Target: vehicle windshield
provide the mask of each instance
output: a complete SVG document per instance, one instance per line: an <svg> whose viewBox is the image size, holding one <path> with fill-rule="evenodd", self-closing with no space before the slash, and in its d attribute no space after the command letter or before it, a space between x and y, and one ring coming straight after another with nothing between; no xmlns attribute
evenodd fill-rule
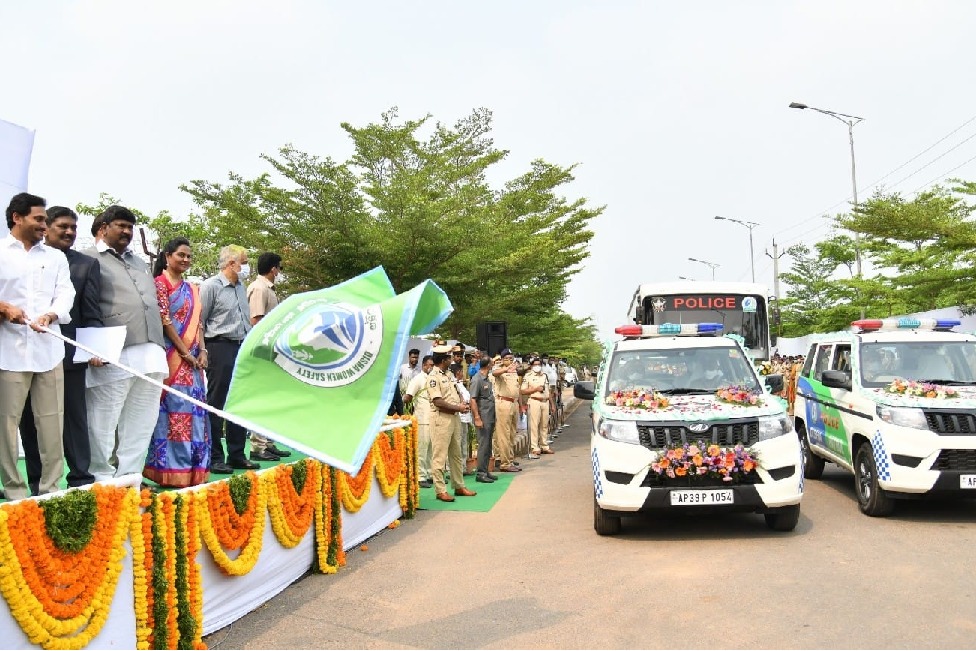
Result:
<svg viewBox="0 0 976 651"><path fill-rule="evenodd" d="M648 389L668 394L710 394L720 388L735 385L741 386L750 391L761 392L762 388L749 361L740 349L727 347L715 348L695 348L642 351L618 351L613 357L608 369L607 392Z"/></svg>
<svg viewBox="0 0 976 651"><path fill-rule="evenodd" d="M955 342L891 342L862 344L860 352L860 368L862 384L866 387L887 387L894 379L901 379L947 385L976 385L976 342Z"/></svg>
<svg viewBox="0 0 976 651"><path fill-rule="evenodd" d="M745 341L745 346L762 359L768 359L768 325L765 299L759 296L723 295L704 294L700 295L675 295L647 297L644 301L643 323L657 325L665 323L723 323L725 334L734 334L742 336Z"/></svg>

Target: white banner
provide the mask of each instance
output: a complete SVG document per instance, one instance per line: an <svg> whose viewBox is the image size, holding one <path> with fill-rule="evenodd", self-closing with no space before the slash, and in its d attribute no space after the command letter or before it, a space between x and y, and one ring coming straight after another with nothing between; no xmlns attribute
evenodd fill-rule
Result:
<svg viewBox="0 0 976 651"><path fill-rule="evenodd" d="M28 173L34 140L35 131L0 119L0 204L5 210L11 197L21 192L27 191L28 183ZM2 219L0 223L0 237L5 237L7 233L6 220Z"/></svg>

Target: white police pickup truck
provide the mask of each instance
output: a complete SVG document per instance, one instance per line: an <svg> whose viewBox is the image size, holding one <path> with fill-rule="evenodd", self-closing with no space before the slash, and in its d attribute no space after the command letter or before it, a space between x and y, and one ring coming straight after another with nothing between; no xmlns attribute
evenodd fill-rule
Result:
<svg viewBox="0 0 976 651"><path fill-rule="evenodd" d="M771 530L792 531L798 522L803 485L802 452L783 401L770 393L782 389L783 376L769 375L763 383L738 340L721 336L722 324L692 324L628 325L615 329L625 339L607 344L596 382L578 382L573 389L576 398L592 400L591 454L594 485L594 529L601 535L619 534L622 516L668 509L691 510L704 509L737 510L763 513Z"/></svg>
<svg viewBox="0 0 976 651"><path fill-rule="evenodd" d="M976 336L951 331L960 321L903 318L853 321L853 331L822 339L812 345L798 379L794 410L795 426L805 450L805 477L817 480L822 474L827 460L854 473L856 494L860 510L870 516L890 515L895 506L894 499L927 496L976 497Z"/></svg>

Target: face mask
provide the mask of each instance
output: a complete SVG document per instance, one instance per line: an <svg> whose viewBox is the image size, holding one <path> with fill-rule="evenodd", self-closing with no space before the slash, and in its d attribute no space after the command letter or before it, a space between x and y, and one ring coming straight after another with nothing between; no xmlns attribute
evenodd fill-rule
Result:
<svg viewBox="0 0 976 651"><path fill-rule="evenodd" d="M542 367L539 365L534 365L532 368L533 371L537 373L540 372L541 372Z"/></svg>
<svg viewBox="0 0 976 651"><path fill-rule="evenodd" d="M250 272L250 265L246 263L241 265L241 268L238 274L239 278L245 279L249 276Z"/></svg>

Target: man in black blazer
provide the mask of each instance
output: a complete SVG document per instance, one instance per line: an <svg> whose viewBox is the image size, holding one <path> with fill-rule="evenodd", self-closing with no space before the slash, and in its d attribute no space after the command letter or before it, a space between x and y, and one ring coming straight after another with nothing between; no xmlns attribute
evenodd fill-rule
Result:
<svg viewBox="0 0 976 651"><path fill-rule="evenodd" d="M99 304L101 281L99 261L71 249L77 234L77 215L68 207L54 206L47 209L47 230L45 244L63 251L68 261L71 281L75 289L75 299L70 311L71 323L61 326L61 332L66 338L75 339L77 327L99 327L103 325ZM69 470L67 481L69 488L94 483L94 477L89 471L90 457L85 386L87 363L77 364L73 362L75 347L65 343L64 376L64 417L63 440L65 457ZM41 465L31 404L28 398L20 424L20 431L25 453L28 483L32 493L36 495L41 474ZM102 363L95 359L94 364Z"/></svg>

